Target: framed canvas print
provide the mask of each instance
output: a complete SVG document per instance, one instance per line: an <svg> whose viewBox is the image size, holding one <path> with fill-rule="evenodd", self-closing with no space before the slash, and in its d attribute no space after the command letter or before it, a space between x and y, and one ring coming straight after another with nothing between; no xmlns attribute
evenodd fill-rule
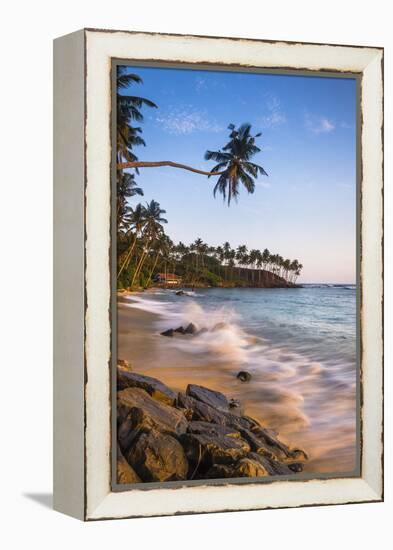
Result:
<svg viewBox="0 0 393 550"><path fill-rule="evenodd" d="M54 53L55 324L54 344L54 506L61 512L86 520L382 501L383 497L383 50L379 48L85 29L55 40Z"/></svg>

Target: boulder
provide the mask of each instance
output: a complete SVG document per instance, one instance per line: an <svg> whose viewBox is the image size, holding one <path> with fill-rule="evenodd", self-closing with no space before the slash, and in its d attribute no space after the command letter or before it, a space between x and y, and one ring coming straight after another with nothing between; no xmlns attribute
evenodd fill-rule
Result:
<svg viewBox="0 0 393 550"><path fill-rule="evenodd" d="M188 467L188 463L183 449L179 442L173 437L169 435L160 433L153 429L148 433L142 433L135 444L131 448L127 457L130 464L145 482L158 482L183 480L187 479Z"/></svg>
<svg viewBox="0 0 393 550"><path fill-rule="evenodd" d="M247 371L241 371L237 374L237 378L243 382L247 382L248 381L251 379L251 374Z"/></svg>
<svg viewBox="0 0 393 550"><path fill-rule="evenodd" d="M201 434L191 433L187 433L180 436L180 441L185 451L188 460L189 460L191 467L197 467L201 471L205 471L210 468L213 464L232 464L244 456L251 450L247 442L239 438L222 435Z"/></svg>
<svg viewBox="0 0 393 550"><path fill-rule="evenodd" d="M257 453L250 453L247 457L257 462L263 466L266 470L268 474L272 476L279 475L291 475L294 473L288 466L266 456L263 456Z"/></svg>
<svg viewBox="0 0 393 550"><path fill-rule="evenodd" d="M117 384L118 390L122 390L128 387L136 387L144 389L148 393L155 399L171 405L175 403L177 395L167 386L155 378L139 374L133 372L121 371L118 375Z"/></svg>
<svg viewBox="0 0 393 550"><path fill-rule="evenodd" d="M129 431L148 431L155 428L158 431L176 436L186 432L188 423L182 411L158 401L154 399L143 389L134 387L129 387L117 393L117 410L118 422L120 426L126 420Z"/></svg>
<svg viewBox="0 0 393 550"><path fill-rule="evenodd" d="M288 458L292 458L290 450L287 446L276 438L272 436L270 432L260 426L251 429L253 435L262 443L267 447L271 449L279 460L284 460Z"/></svg>
<svg viewBox="0 0 393 550"><path fill-rule="evenodd" d="M168 337L173 337L174 331L173 329L168 329L168 330L161 332L161 335Z"/></svg>
<svg viewBox="0 0 393 550"><path fill-rule="evenodd" d="M244 458L239 460L234 470L235 477L264 477L269 475L267 470L259 461L248 458Z"/></svg>
<svg viewBox="0 0 393 550"><path fill-rule="evenodd" d="M185 294L183 290L178 290L180 291L176 291L175 293L177 296L181 296Z"/></svg>
<svg viewBox="0 0 393 550"><path fill-rule="evenodd" d="M174 329L174 332L182 334L185 334L185 330L183 326L179 326L178 328Z"/></svg>
<svg viewBox="0 0 393 550"><path fill-rule="evenodd" d="M225 425L226 423L225 413L214 408L190 396L188 396L180 392L177 399L177 407L184 410L185 417L189 420L199 420L216 424Z"/></svg>
<svg viewBox="0 0 393 550"><path fill-rule="evenodd" d="M215 437L226 436L231 437L240 438L240 432L236 430L229 426L225 426L202 421L191 421L188 425L187 432L195 434L205 434L210 435Z"/></svg>
<svg viewBox="0 0 393 550"><path fill-rule="evenodd" d="M229 402L229 408L239 408L240 406L240 402L237 400L233 398L231 398Z"/></svg>
<svg viewBox="0 0 393 550"><path fill-rule="evenodd" d="M132 467L128 463L125 459L118 445L117 450L117 483L121 484L140 483L141 480Z"/></svg>
<svg viewBox="0 0 393 550"><path fill-rule="evenodd" d="M186 391L186 395L195 398L195 399L219 410L228 411L229 407L228 401L225 395L220 392L209 389L205 387L193 384L188 384Z"/></svg>
<svg viewBox="0 0 393 550"><path fill-rule="evenodd" d="M190 323L189 323L185 330L185 334L195 334L197 332L197 328L192 322Z"/></svg>

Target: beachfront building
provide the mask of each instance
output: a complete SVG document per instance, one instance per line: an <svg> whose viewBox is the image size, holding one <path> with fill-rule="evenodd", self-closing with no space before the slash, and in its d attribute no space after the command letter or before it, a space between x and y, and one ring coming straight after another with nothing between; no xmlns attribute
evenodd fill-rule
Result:
<svg viewBox="0 0 393 550"><path fill-rule="evenodd" d="M154 280L156 283L165 284L173 286L178 286L182 283L182 278L173 273L159 273L155 276Z"/></svg>

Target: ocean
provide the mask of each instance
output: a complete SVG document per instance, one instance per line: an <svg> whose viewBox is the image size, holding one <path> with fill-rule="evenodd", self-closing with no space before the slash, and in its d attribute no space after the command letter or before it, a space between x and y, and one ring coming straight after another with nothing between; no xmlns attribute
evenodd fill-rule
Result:
<svg viewBox="0 0 393 550"><path fill-rule="evenodd" d="M240 400L251 413L277 432L287 443L304 448L311 458L305 471L325 473L352 473L356 466L357 335L356 324L356 285L314 285L291 289L201 289L179 296L171 289L159 289L130 296L125 302L131 308L154 313L153 329L158 336L156 341L163 351L163 369L168 365L168 356L172 370L178 369L184 379L184 371L197 370L203 382L203 369L207 364L217 372L219 388L220 372L225 373L223 391ZM204 331L194 336L177 335L173 338L164 338L158 334L164 330L184 326L191 322ZM236 375L241 369L251 373L251 381L243 383L236 379ZM160 368L156 365L158 379Z"/></svg>

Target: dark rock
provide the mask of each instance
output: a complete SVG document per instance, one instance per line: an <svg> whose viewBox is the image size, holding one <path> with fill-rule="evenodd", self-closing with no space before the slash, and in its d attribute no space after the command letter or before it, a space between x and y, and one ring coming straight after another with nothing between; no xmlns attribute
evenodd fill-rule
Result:
<svg viewBox="0 0 393 550"><path fill-rule="evenodd" d="M210 406L220 410L228 411L229 407L228 401L225 395L220 392L209 389L205 387L193 384L188 384L186 391L186 395L194 398Z"/></svg>
<svg viewBox="0 0 393 550"><path fill-rule="evenodd" d="M299 473L303 471L303 464L294 462L295 463L289 463L287 467L295 473Z"/></svg>
<svg viewBox="0 0 393 550"><path fill-rule="evenodd" d="M251 458L243 458L237 463L235 468L234 473L236 477L264 477L269 475L267 469L262 465L260 461L255 460Z"/></svg>
<svg viewBox="0 0 393 550"><path fill-rule="evenodd" d="M290 455L291 459L292 459L303 462L308 460L308 456L306 452L300 449L296 449L291 449L290 451Z"/></svg>
<svg viewBox="0 0 393 550"><path fill-rule="evenodd" d="M197 328L192 322L190 323L189 323L185 330L185 334L195 334L197 332Z"/></svg>
<svg viewBox="0 0 393 550"><path fill-rule="evenodd" d="M237 460L245 456L250 450L248 443L239 438L222 435L196 434L186 433L181 436L180 440L186 453L187 459L189 460L191 467L200 467L203 471L208 469L214 464L233 464Z"/></svg>
<svg viewBox="0 0 393 550"><path fill-rule="evenodd" d="M178 393L177 406L182 409L184 409L184 413L187 420L199 420L216 424L225 425L226 421L225 413L214 408L190 396L186 396L184 393Z"/></svg>
<svg viewBox="0 0 393 550"><path fill-rule="evenodd" d="M141 388L148 392L154 399L172 405L175 403L177 395L167 386L155 378L138 374L133 372L121 371L118 375L117 386L119 391L129 387L136 387Z"/></svg>
<svg viewBox="0 0 393 550"><path fill-rule="evenodd" d="M187 432L197 434L205 434L217 437L224 436L240 438L240 432L236 430L229 426L225 426L202 421L191 421L188 425Z"/></svg>
<svg viewBox="0 0 393 550"><path fill-rule="evenodd" d="M188 464L185 454L181 445L176 439L169 435L160 433L152 429L149 433L142 433L138 440L131 448L127 457L130 464L145 482L185 480L187 478Z"/></svg>
<svg viewBox="0 0 393 550"><path fill-rule="evenodd" d="M128 463L125 459L118 445L117 450L117 483L122 484L138 483L142 481L141 480L132 467Z"/></svg>
<svg viewBox="0 0 393 550"><path fill-rule="evenodd" d="M180 291L176 291L175 293L177 296L181 296L185 294L183 290L178 290Z"/></svg>
<svg viewBox="0 0 393 550"><path fill-rule="evenodd" d="M229 407L232 408L239 408L240 406L240 402L238 400L231 398L229 402Z"/></svg>
<svg viewBox="0 0 393 550"><path fill-rule="evenodd" d="M203 334L209 331L208 330L206 327L202 327L202 328L198 330L196 334L199 335Z"/></svg>
<svg viewBox="0 0 393 550"><path fill-rule="evenodd" d="M182 334L185 334L185 330L183 326L179 326L178 328L174 329L174 332Z"/></svg>
<svg viewBox="0 0 393 550"><path fill-rule="evenodd" d="M168 337L173 337L174 331L173 329L168 329L168 330L161 332L161 335Z"/></svg>
<svg viewBox="0 0 393 550"><path fill-rule="evenodd" d="M236 477L236 475L233 467L225 464L215 464L209 468L205 474L204 477L208 479L219 479L232 478Z"/></svg>
<svg viewBox="0 0 393 550"><path fill-rule="evenodd" d="M125 389L117 393L117 412L119 426L127 419L127 428L131 431L148 431L152 429L175 436L186 432L188 423L182 411L155 400L145 390L134 387ZM122 437L126 438L126 432L124 428Z"/></svg>
<svg viewBox="0 0 393 550"><path fill-rule="evenodd" d="M133 426L137 425L135 424L135 415L134 418L127 417L123 422L119 423L118 427L117 432L118 443L123 453L126 454L135 440L136 440L140 433L139 429L134 431Z"/></svg>
<svg viewBox="0 0 393 550"><path fill-rule="evenodd" d="M241 371L237 374L237 378L243 382L247 382L248 381L251 379L251 374L247 371Z"/></svg>
<svg viewBox="0 0 393 550"><path fill-rule="evenodd" d="M292 475L293 472L288 466L266 456L263 456L257 453L249 453L248 457L260 463L266 470L268 474L272 476L279 475Z"/></svg>
<svg viewBox="0 0 393 550"><path fill-rule="evenodd" d="M281 460L285 460L287 458L292 458L291 455L290 450L284 443L280 442L277 438L273 437L269 431L259 426L257 427L253 427L251 431L256 438L262 443L272 450L277 458Z"/></svg>

